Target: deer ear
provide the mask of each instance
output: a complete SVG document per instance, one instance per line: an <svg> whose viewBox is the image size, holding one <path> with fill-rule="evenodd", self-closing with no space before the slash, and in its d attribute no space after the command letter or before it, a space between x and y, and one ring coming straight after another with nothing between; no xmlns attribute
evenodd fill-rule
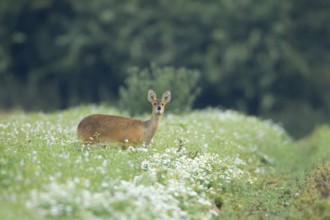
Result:
<svg viewBox="0 0 330 220"><path fill-rule="evenodd" d="M164 92L162 98L164 100L165 104L169 103L171 99L171 92L168 90Z"/></svg>
<svg viewBox="0 0 330 220"><path fill-rule="evenodd" d="M156 100L157 99L156 94L153 90L150 89L148 92L148 98L149 102L152 102Z"/></svg>

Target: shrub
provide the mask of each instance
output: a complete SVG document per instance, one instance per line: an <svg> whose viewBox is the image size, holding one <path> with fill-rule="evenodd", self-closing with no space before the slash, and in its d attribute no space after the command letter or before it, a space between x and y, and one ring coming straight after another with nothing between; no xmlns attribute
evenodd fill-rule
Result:
<svg viewBox="0 0 330 220"><path fill-rule="evenodd" d="M190 110L196 97L200 92L200 88L196 87L196 85L200 76L199 72L194 70L189 70L185 68L164 67L160 67L155 64L151 64L149 68L142 69L135 67L129 69L129 73L127 78L125 81L125 86L121 86L119 92L120 99L119 104L120 108L132 115L141 114L149 110L150 105L147 100L147 93L149 89L153 89L157 94L157 98L161 98L162 94L165 90L171 90L172 96L172 100L169 106L172 112L184 112Z"/></svg>

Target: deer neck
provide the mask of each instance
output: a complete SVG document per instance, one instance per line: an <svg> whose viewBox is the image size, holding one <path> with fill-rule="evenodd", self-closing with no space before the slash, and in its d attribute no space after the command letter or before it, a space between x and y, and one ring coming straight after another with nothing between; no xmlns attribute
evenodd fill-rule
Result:
<svg viewBox="0 0 330 220"><path fill-rule="evenodd" d="M149 120L145 121L146 133L146 144L149 144L152 138L156 132L158 128L160 122L161 116L161 115L152 114L151 118Z"/></svg>

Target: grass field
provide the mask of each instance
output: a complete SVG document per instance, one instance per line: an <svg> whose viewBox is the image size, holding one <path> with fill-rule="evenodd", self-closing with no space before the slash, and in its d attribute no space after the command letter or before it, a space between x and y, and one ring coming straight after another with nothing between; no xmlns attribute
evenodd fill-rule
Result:
<svg viewBox="0 0 330 220"><path fill-rule="evenodd" d="M185 115L171 115L168 111L161 121L161 125L151 145L147 148L131 148L124 150L106 145L98 146L83 146L75 136L76 127L81 118L90 113L120 114L118 110L102 106L85 106L51 114L37 113L13 113L0 115L0 219L186 219L330 219L330 128L326 126L319 127L310 137L300 141L293 141L281 127L269 121L264 121L254 117L249 117L233 111L223 111L212 109L192 112Z"/></svg>

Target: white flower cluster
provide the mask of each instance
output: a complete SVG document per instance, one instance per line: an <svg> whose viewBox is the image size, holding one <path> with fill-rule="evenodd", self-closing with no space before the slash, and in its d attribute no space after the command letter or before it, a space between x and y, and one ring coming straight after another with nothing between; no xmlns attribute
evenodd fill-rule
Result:
<svg viewBox="0 0 330 220"><path fill-rule="evenodd" d="M95 219L104 217L118 219L209 219L217 215L213 199L216 194L221 192L221 187L225 184L229 184L233 181L251 181L249 173L244 172L238 167L246 165L239 157L221 159L219 155L207 153L201 154L195 153L191 154L184 148L179 150L174 148L168 148L165 153L152 155L147 159L142 162L141 167L144 172L130 181L119 180L115 181L108 181L104 180L100 185L97 190L91 190L91 185L88 179L83 180L76 178L63 184L59 183L56 176L50 179L50 184L45 187L44 191L33 190L26 205L30 209L37 210L38 214L42 216L61 217L66 216L77 217L81 219Z"/></svg>
<svg viewBox="0 0 330 220"><path fill-rule="evenodd" d="M240 167L247 164L237 156L234 158L227 157L221 160L220 155L208 153L199 154L198 152L191 154L188 153L185 148L180 150L173 148L168 148L164 154L155 154L142 162L141 168L146 171L151 175L158 178L162 174L166 174L167 183L168 185L173 184L191 185L195 188L201 190L210 190L212 185L215 181L217 186L236 180L242 179L252 183L253 181L249 173L243 171Z"/></svg>
<svg viewBox="0 0 330 220"><path fill-rule="evenodd" d="M99 219L103 217L114 219L184 219L188 217L188 213L181 209L179 202L162 184L148 185L140 185L137 177L133 182L125 181L114 181L109 187L108 183L101 184L106 188L99 192L94 192L80 185L79 181L73 180L63 184L53 181L49 184L44 192L32 191L29 199L26 204L27 208L37 210L38 214L44 217L58 217L69 216L76 217L80 219Z"/></svg>
<svg viewBox="0 0 330 220"><path fill-rule="evenodd" d="M203 206L210 211L206 214L204 213L203 217L216 215L218 214L211 209L214 208L214 200L210 197L215 197L220 193L221 195L222 187L226 184L230 184L234 181L242 181L249 184L253 183L253 179L247 171L243 171L240 167L241 167L247 164L237 156L233 158L227 157L221 160L220 155L208 153L199 154L198 152L190 153L184 148L179 150L174 148L168 148L164 154L155 154L142 162L141 167L147 173L165 186L176 198L181 199L181 203L187 203L187 197L189 201L190 208L194 208L193 206L199 207Z"/></svg>
<svg viewBox="0 0 330 220"><path fill-rule="evenodd" d="M25 146L32 145L35 147L45 145L49 147L67 146L78 142L76 137L72 135L75 131L75 121L63 119L60 113L56 118L56 126L54 126L54 122L49 119L45 120L34 120L33 116L27 115L21 115L15 120L10 121L9 123L3 124L0 123L0 139L2 143L5 147L16 146L20 146L23 139ZM46 115L40 113L38 116L42 119L46 117Z"/></svg>

